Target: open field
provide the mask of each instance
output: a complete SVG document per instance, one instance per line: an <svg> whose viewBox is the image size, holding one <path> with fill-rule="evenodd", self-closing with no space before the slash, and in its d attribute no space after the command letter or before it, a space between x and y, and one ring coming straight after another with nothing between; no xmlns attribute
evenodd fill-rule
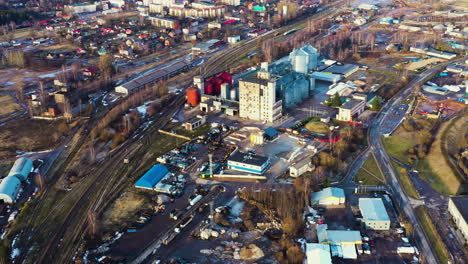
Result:
<svg viewBox="0 0 468 264"><path fill-rule="evenodd" d="M15 102L13 97L10 95L3 95L5 96L0 96L0 116L8 115L12 113L13 113L19 109L20 109L20 105Z"/></svg>
<svg viewBox="0 0 468 264"><path fill-rule="evenodd" d="M379 168L373 155L370 155L366 161L364 163L361 169L357 172L356 177L356 182L357 180L360 184L367 185L380 185L384 183L385 182L384 177L381 172Z"/></svg>
<svg viewBox="0 0 468 264"><path fill-rule="evenodd" d="M456 171L453 170L449 163L448 153L443 150L443 141L442 137L448 134L444 133L451 127L456 131L462 131L466 124L466 122L458 122L462 120L456 119L441 125L429 152L424 161L420 163L421 169L426 169L426 162L431 172L425 177L433 176L429 182L434 181L442 183L440 184L435 184L434 188L439 188L444 193L455 195L460 191L462 175L456 175ZM428 174L428 170L422 175ZM455 145L450 144L453 149ZM464 133L456 133L462 135ZM453 142L451 143L455 144L457 143Z"/></svg>
<svg viewBox="0 0 468 264"><path fill-rule="evenodd" d="M58 44L45 47L42 48L42 50L46 51L63 52L68 52L75 51L77 48L77 46L67 43L65 44Z"/></svg>
<svg viewBox="0 0 468 264"><path fill-rule="evenodd" d="M411 133L407 132L400 126L391 136L383 138L383 144L387 152L392 156L404 163L408 165L408 155L407 150L414 147L416 144L414 137Z"/></svg>
<svg viewBox="0 0 468 264"><path fill-rule="evenodd" d="M445 62L445 60L437 58L430 58L424 60L412 62L407 65L405 67L407 70L414 71L422 67L426 67L426 66L442 62Z"/></svg>
<svg viewBox="0 0 468 264"><path fill-rule="evenodd" d="M416 208L416 214L427 237L434 251L439 263L448 263L449 258L449 254L447 249L445 245L429 215L426 208L424 206L420 206Z"/></svg>
<svg viewBox="0 0 468 264"><path fill-rule="evenodd" d="M59 124L64 121L31 120L28 118L24 118L13 122L3 127L0 131L0 159L9 158L16 155L18 151L22 151L26 152L33 151L40 151L52 148L60 139L63 134L58 129Z"/></svg>
<svg viewBox="0 0 468 264"><path fill-rule="evenodd" d="M131 191L127 191L119 197L116 201L112 203L108 210L104 212L103 217L103 223L104 227L115 226L124 223L124 222L132 220L137 212L143 210L150 208L149 199L145 196L141 194Z"/></svg>
<svg viewBox="0 0 468 264"><path fill-rule="evenodd" d="M321 122L313 121L311 121L305 125L305 128L312 132L318 133L321 134L327 134L330 130L329 125L326 124Z"/></svg>
<svg viewBox="0 0 468 264"><path fill-rule="evenodd" d="M19 39L30 38L31 36L31 32L30 34L31 29L29 28L22 28L20 29L16 29L14 33L13 34L13 38L11 39ZM44 36L44 32L40 30L35 30L35 38L40 38ZM7 36L2 34L1 36L0 34L0 41L3 42L8 40Z"/></svg>
<svg viewBox="0 0 468 264"><path fill-rule="evenodd" d="M414 199L418 199L420 198L418 193L406 170L393 161L392 160L392 165L394 169L397 176L399 177L400 183L405 193L410 197Z"/></svg>

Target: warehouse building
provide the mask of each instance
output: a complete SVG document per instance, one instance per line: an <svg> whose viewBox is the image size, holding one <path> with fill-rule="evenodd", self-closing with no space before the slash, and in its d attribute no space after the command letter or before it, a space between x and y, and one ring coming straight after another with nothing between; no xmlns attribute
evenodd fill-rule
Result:
<svg viewBox="0 0 468 264"><path fill-rule="evenodd" d="M293 177L298 177L308 171L312 171L316 168L315 167L311 162L311 158L309 157L306 158L301 160L297 162L292 164L290 168L290 176Z"/></svg>
<svg viewBox="0 0 468 264"><path fill-rule="evenodd" d="M366 229L373 230L389 230L391 222L383 202L381 198L359 198L359 208L363 217L362 221L365 225Z"/></svg>
<svg viewBox="0 0 468 264"><path fill-rule="evenodd" d="M341 65L335 64L326 69L325 72L334 74L341 75L345 78L349 77L351 75L359 70L359 66L351 64L347 64Z"/></svg>
<svg viewBox="0 0 468 264"><path fill-rule="evenodd" d="M455 197L450 197L448 205L448 210L453 220L458 228L464 236L466 241L468 241L468 196L459 196Z"/></svg>
<svg viewBox="0 0 468 264"><path fill-rule="evenodd" d="M269 158L254 154L250 153L243 153L238 151L234 151L228 159L228 168L234 170L250 173L258 174L260 175L264 173L268 168L270 166L270 162Z"/></svg>
<svg viewBox="0 0 468 264"><path fill-rule="evenodd" d="M326 244L312 243L307 243L306 246L306 254L307 264L332 264L332 261L330 253L330 245Z"/></svg>
<svg viewBox="0 0 468 264"><path fill-rule="evenodd" d="M344 204L346 200L344 190L340 188L332 187L328 187L318 192L312 193L312 195L311 200L312 204L327 205L337 205Z"/></svg>
<svg viewBox="0 0 468 264"><path fill-rule="evenodd" d="M149 170L136 182L134 186L138 188L154 190L155 186L164 178L169 174L169 171L166 166L160 164L156 164Z"/></svg>
<svg viewBox="0 0 468 264"><path fill-rule="evenodd" d="M324 224L317 226L317 232L318 242L322 244L326 244L330 245L330 248L332 257L338 257L346 259L357 259L356 245L362 245L362 239L360 231L350 230L328 230L328 225Z"/></svg>
<svg viewBox="0 0 468 264"><path fill-rule="evenodd" d="M33 163L30 159L22 157L16 160L14 164L10 170L7 177L1 180L0 185L0 200L6 203L11 204L15 202L19 192L21 188L21 182L26 181L30 174L33 169Z"/></svg>

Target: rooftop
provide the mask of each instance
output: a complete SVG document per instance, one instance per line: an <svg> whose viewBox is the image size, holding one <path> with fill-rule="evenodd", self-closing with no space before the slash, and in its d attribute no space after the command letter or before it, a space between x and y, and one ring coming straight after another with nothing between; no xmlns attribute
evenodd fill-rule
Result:
<svg viewBox="0 0 468 264"><path fill-rule="evenodd" d="M348 101L343 104L340 108L344 109L348 109L350 110L354 108L362 102L362 100L360 100L352 99Z"/></svg>
<svg viewBox="0 0 468 264"><path fill-rule="evenodd" d="M346 74L356 69L357 68L359 68L359 66L351 64L349 64L339 65L335 64L326 69L325 71L328 72L335 74Z"/></svg>
<svg viewBox="0 0 468 264"><path fill-rule="evenodd" d="M450 197L450 198L460 213L463 217L466 223L467 221L468 223L468 196L457 196L455 197Z"/></svg>
<svg viewBox="0 0 468 264"><path fill-rule="evenodd" d="M330 197L336 197L345 198L345 195L343 189L334 187L329 187L317 192L313 193L312 196L312 200L315 201L323 199Z"/></svg>
<svg viewBox="0 0 468 264"><path fill-rule="evenodd" d="M228 161L251 164L257 166L261 166L267 162L269 158L249 153L244 153L237 151L236 151L229 157Z"/></svg>
<svg viewBox="0 0 468 264"><path fill-rule="evenodd" d="M310 243L306 243L307 264L331 264L332 262L330 252L330 245L326 244Z"/></svg>
<svg viewBox="0 0 468 264"><path fill-rule="evenodd" d="M242 80L241 81L252 83L254 83L259 84L263 86L267 86L269 81L269 80L264 79L256 77L258 76L256 75L251 75L247 77L246 77Z"/></svg>
<svg viewBox="0 0 468 264"><path fill-rule="evenodd" d="M150 189L154 188L156 184L162 180L169 172L166 166L160 164L156 164L150 169L135 183L135 187L145 188L149 188Z"/></svg>
<svg viewBox="0 0 468 264"><path fill-rule="evenodd" d="M328 230L328 224L317 225L317 234L319 243L326 243L334 245L349 244L353 243L358 244L362 243L362 239L361 236L360 231L350 230Z"/></svg>
<svg viewBox="0 0 468 264"><path fill-rule="evenodd" d="M359 201L359 207L364 220L367 221L390 221L390 219L381 198L360 198Z"/></svg>

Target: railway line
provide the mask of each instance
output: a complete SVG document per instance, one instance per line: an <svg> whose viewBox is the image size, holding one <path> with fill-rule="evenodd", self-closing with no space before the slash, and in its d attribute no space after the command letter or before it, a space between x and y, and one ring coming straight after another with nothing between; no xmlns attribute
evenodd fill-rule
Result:
<svg viewBox="0 0 468 264"><path fill-rule="evenodd" d="M156 132L158 128L163 128L169 121L171 116L183 104L184 100L183 96L179 96L174 99L172 104L168 105L167 109L162 118L156 121L154 125L140 132L145 135L141 137L134 137L123 144L104 161L93 168L83 182L51 210L47 217L36 229L45 230L50 225L50 221L58 220L58 215L68 204L72 204L70 208L61 216L63 222L56 222L60 226L51 233L39 256L34 262L43 263L69 263L75 253L80 241L86 234L88 220L87 217L88 212L94 212L98 215L108 204L116 194L127 186L128 178L128 173L137 169L135 165L130 167L126 166L123 161L124 158L141 153L145 153L150 146L143 143ZM98 194L97 199L92 199L94 194Z"/></svg>

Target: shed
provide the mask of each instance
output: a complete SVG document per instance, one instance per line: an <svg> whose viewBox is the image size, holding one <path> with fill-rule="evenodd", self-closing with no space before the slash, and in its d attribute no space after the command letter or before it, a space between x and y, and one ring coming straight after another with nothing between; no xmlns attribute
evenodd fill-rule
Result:
<svg viewBox="0 0 468 264"><path fill-rule="evenodd" d="M17 159L14 164L9 173L8 176L14 176L18 178L19 180L23 181L27 179L29 175L33 168L33 161L27 158L22 157L18 159Z"/></svg>
<svg viewBox="0 0 468 264"><path fill-rule="evenodd" d="M344 204L345 202L345 197L344 190L340 188L333 187L329 187L317 192L313 193L311 199L312 204L327 205L335 205Z"/></svg>
<svg viewBox="0 0 468 264"><path fill-rule="evenodd" d="M278 137L278 132L275 128L271 127L268 127L268 128L264 130L266 131L264 133L265 139L270 140L270 141L276 139L274 138Z"/></svg>
<svg viewBox="0 0 468 264"><path fill-rule="evenodd" d="M150 189L152 190L156 185L158 183L169 173L169 171L166 166L160 164L156 164L149 170L135 183L135 187L140 188L146 189Z"/></svg>
<svg viewBox="0 0 468 264"><path fill-rule="evenodd" d="M7 177L3 179L0 183L0 200L8 204L13 204L15 201L21 186L21 182L18 177L12 176L7 176Z"/></svg>

